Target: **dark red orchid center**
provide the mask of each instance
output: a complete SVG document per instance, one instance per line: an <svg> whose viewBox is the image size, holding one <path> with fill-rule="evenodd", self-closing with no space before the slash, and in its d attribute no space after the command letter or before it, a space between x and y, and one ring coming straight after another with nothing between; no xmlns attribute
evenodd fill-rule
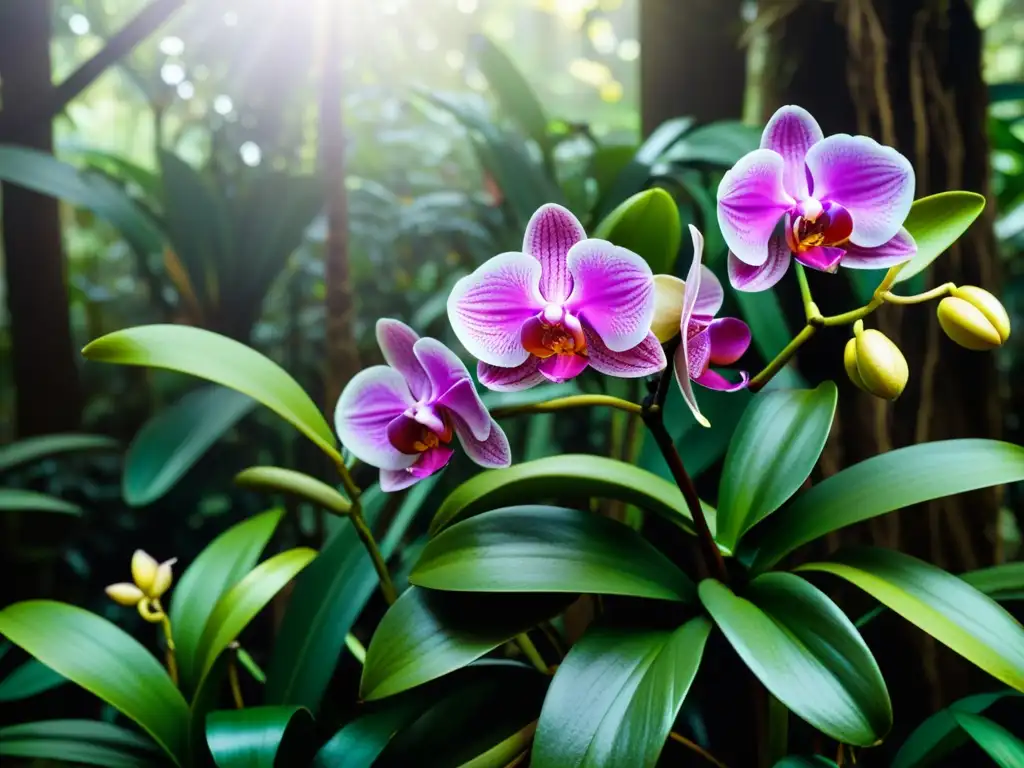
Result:
<svg viewBox="0 0 1024 768"><path fill-rule="evenodd" d="M555 355L586 355L586 341L581 324L577 318L558 305L550 304L539 313L525 322L521 330L521 341L525 349L538 358L545 359Z"/></svg>
<svg viewBox="0 0 1024 768"><path fill-rule="evenodd" d="M795 215L787 214L785 235L790 249L796 253L803 253L813 248L841 246L848 240L853 230L853 221L849 211L839 204L828 201L821 205L820 212L814 209L818 206L806 206L811 210Z"/></svg>
<svg viewBox="0 0 1024 768"><path fill-rule="evenodd" d="M453 434L452 428L446 415L439 415L431 409L431 414L407 413L397 417L391 421L387 428L388 439L397 450L409 456L423 453L451 441Z"/></svg>

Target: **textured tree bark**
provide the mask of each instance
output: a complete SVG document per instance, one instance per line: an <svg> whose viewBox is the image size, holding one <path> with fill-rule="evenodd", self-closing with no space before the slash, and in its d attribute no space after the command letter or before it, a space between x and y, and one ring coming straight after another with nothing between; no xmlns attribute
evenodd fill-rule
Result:
<svg viewBox="0 0 1024 768"><path fill-rule="evenodd" d="M788 102L802 105L818 118L826 135L838 132L866 134L897 148L915 164L918 198L944 190L963 189L989 194L987 94L981 71L981 35L967 0L779 0L765 5L782 11L774 31L780 69L774 74L777 91L765 100L768 111ZM895 340L907 358L912 375L906 391L894 406L871 397L850 386L842 368L842 351L849 329L823 334L799 358L812 381L829 377L841 383L840 409L821 467L827 473L879 453L910 444L960 437L1000 437L999 384L993 356L970 352L953 344L940 332L933 303L909 307L884 307L865 322ZM995 490L962 495L900 512L830 537L830 546L868 542L902 550L954 572L981 567L995 561L999 496ZM903 636L914 643L915 652L903 654L894 670L901 678L898 721L919 722L909 711L929 711L966 691L969 670L913 628ZM999 277L991 205L956 246L938 259L927 273L928 288L949 281L997 290ZM838 276L812 275L812 288L821 310L829 315L857 305L841 270Z"/></svg>
<svg viewBox="0 0 1024 768"><path fill-rule="evenodd" d="M81 396L77 363L70 330L68 297L57 200L4 183L2 191L3 244L8 313L10 319L14 382L16 393L16 434L22 437L77 429L81 415ZM11 114L34 103L41 93L52 88L50 54L51 3L41 0L10 0L0 5L0 70L4 113ZM19 125L13 132L0 137L0 141L51 152L53 136L50 118Z"/></svg>
<svg viewBox="0 0 1024 768"><path fill-rule="evenodd" d="M666 119L681 116L691 116L702 122L726 119L739 119L742 113L745 76L745 57L739 43L742 30L741 0L642 0L640 7L641 77L641 105L643 134L648 135Z"/></svg>

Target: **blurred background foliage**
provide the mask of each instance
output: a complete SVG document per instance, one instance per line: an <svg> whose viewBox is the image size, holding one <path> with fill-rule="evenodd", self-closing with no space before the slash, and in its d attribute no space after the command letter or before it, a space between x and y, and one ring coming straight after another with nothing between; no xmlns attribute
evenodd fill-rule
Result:
<svg viewBox="0 0 1024 768"><path fill-rule="evenodd" d="M0 280L0 420L0 521L2 556L21 576L5 586L3 602L44 595L75 602L141 631L141 619L105 600L102 587L123 578L134 548L187 562L225 527L266 508L268 499L232 486L233 475L249 465L273 463L327 476L314 450L269 414L176 374L82 363L80 356L30 329L56 315L42 276L11 286L15 264L57 258L66 276L67 330L74 351L103 333L145 323L184 323L209 328L250 344L283 365L330 413L337 390L359 367L380 361L372 330L377 317L396 317L453 345L444 307L451 284L491 255L518 248L527 218L542 202L561 202L593 229L618 203L646 187L661 186L707 237L706 263L724 277L725 253L715 220L715 189L724 170L757 144L763 122L779 104L797 100L819 116L827 133L869 131L914 157L911 146L884 136L883 108L859 112L855 11L898 42L901 15L937 5L926 1L766 0L214 0L180 4L149 0L54 0L45 20L54 83L73 73L144 9L165 4L167 19L63 108L53 121L53 156L0 120L0 178L6 198L21 184L61 199L57 244L3 253L8 281ZM946 165L974 163L973 172L935 173L919 196L955 186L990 193L990 214L941 280L976 282L1000 294L1019 326L1024 309L1024 0L976 0L973 21L929 43L938 59L952 43L979 46L975 68L988 87L980 96L943 69L941 86L982 122L978 133L963 120L964 151ZM942 363L927 363L924 309L906 321L903 343L922 389L892 411L845 387L833 449L818 472L826 475L863 456L936 436L1000 436L1024 442L1024 334L1015 334L990 371L942 346ZM668 475L637 422L617 413L545 416L507 422L517 461L576 451L615 455ZM971 509L977 534L962 552L927 532L954 525L964 508L919 517L916 529L855 532L884 544L901 535L942 548L927 558L954 571L1019 557L1023 500L1012 492ZM673 388L668 424L709 502L728 438L749 396L700 393L714 430L693 425ZM750 322L755 342L743 366L755 371L786 344L801 318L795 287L786 285L776 294L728 294L726 311ZM781 386L841 376L842 336L823 334L824 339L776 381ZM90 707L87 694L0 704L0 722ZM330 527L314 509L296 508L287 518L280 546L322 542ZM931 708L963 691L960 683L937 684L927 675L897 705ZM840 312L864 289L856 276L812 276ZM601 391L637 398L642 384L584 376L560 392ZM426 511L474 469L459 457L427 495ZM245 643L264 662L285 595ZM44 433L88 433L108 438L91 444L17 442ZM0 52L3 116L16 115L12 64ZM422 514L395 560L412 563L429 513ZM40 356L28 375L12 362L19 319L21 356ZM929 390L936 372L963 381L963 390ZM951 426L930 432L916 422L927 408ZM339 667L337 685L355 689L354 663ZM824 49L841 58L837 73L814 61ZM605 512L640 525L638 510L610 506ZM0 661L0 679L25 660L13 651ZM684 275L692 255L685 241L672 269ZM342 142L326 115L343 104ZM901 141L917 117L898 114L895 129ZM533 396L487 394L491 406ZM978 402L957 420L945 416L966 401ZM371 604L363 641L383 607ZM37 513L57 498L71 508ZM926 133L947 118L929 113ZM978 268L991 240L997 254ZM948 13L968 6L967 0L950 0Z"/></svg>

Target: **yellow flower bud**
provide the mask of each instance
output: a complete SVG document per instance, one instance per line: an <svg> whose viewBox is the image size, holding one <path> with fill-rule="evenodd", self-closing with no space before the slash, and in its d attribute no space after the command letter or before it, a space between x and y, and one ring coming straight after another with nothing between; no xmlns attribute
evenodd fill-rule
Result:
<svg viewBox="0 0 1024 768"><path fill-rule="evenodd" d="M975 286L965 286L951 290L951 295L940 302L937 311L938 320L945 333L955 342L961 346L974 351L985 351L1001 346L1010 336L1010 321L1006 310L996 297L989 292Z"/></svg>
<svg viewBox="0 0 1024 768"><path fill-rule="evenodd" d="M856 339L851 337L848 341L844 350L844 365L849 378L860 389L867 391L857 367L856 346Z"/></svg>
<svg viewBox="0 0 1024 768"><path fill-rule="evenodd" d="M135 583L146 595L151 594L154 583L157 575L158 565L157 561L141 549L134 551L131 563L132 576Z"/></svg>
<svg viewBox="0 0 1024 768"><path fill-rule="evenodd" d="M680 333L680 325L682 313L685 287L685 282L677 277L665 274L656 274L654 280L655 310L651 330L661 343L666 343Z"/></svg>
<svg viewBox="0 0 1024 768"><path fill-rule="evenodd" d="M173 558L159 564L151 591L149 596L155 598L161 597L168 589L172 582L172 566L177 562L177 558Z"/></svg>
<svg viewBox="0 0 1024 768"><path fill-rule="evenodd" d="M106 594L113 600L119 604L125 606L135 606L143 599L144 595L142 591L134 584L124 583L118 583L106 587Z"/></svg>
<svg viewBox="0 0 1024 768"><path fill-rule="evenodd" d="M909 369L905 358L897 346L881 332L873 329L863 330L863 322L859 321L855 326L855 346L856 368L864 390L878 397L888 400L895 400L903 392L909 377Z"/></svg>

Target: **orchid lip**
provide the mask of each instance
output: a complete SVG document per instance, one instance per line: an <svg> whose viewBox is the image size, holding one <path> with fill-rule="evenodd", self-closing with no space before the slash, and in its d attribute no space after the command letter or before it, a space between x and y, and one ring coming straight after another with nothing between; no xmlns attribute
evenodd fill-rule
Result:
<svg viewBox="0 0 1024 768"><path fill-rule="evenodd" d="M819 204L821 210L812 218L801 213L807 201L805 201L796 209L797 214L790 213L786 215L785 232L787 244L793 253L803 253L815 247L836 247L842 245L848 241L853 231L853 220L848 210L840 204L830 201Z"/></svg>
<svg viewBox="0 0 1024 768"><path fill-rule="evenodd" d="M558 305L549 304L541 312L525 321L521 329L521 343L529 353L543 360L556 355L586 355L586 340L581 323L574 315Z"/></svg>
<svg viewBox="0 0 1024 768"><path fill-rule="evenodd" d="M453 433L452 428L444 416L437 417L441 425L441 429L436 431L415 418L407 411L390 422L387 428L387 437L394 448L405 455L416 455L443 446L451 441ZM420 414L426 409L417 409Z"/></svg>

